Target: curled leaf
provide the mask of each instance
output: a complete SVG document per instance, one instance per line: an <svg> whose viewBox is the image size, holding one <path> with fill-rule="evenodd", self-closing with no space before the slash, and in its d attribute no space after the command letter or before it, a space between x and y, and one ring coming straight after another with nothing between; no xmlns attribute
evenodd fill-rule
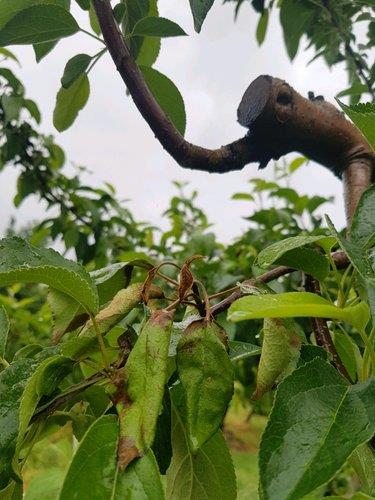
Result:
<svg viewBox="0 0 375 500"><path fill-rule="evenodd" d="M160 310L152 313L150 318L144 326L123 370L118 372L110 390L112 399L118 411L120 422L120 436L118 448L118 460L120 469L125 469L136 457L143 456L153 443L157 421L162 405L165 384L167 379L168 354L173 316L173 311Z"/></svg>
<svg viewBox="0 0 375 500"><path fill-rule="evenodd" d="M300 343L300 339L297 331L296 324L293 320L277 318L266 318L264 321L263 332L264 336L260 360L258 369L256 389L251 399L259 399L263 394L271 389L273 385L295 368L299 357Z"/></svg>
<svg viewBox="0 0 375 500"><path fill-rule="evenodd" d="M222 422L225 412L233 393L233 366L229 358L223 343L223 330L215 324L201 320L193 323L186 329L177 346L177 366L180 380L184 391L186 407L186 415L188 434L191 448L196 451L212 436L216 433Z"/></svg>

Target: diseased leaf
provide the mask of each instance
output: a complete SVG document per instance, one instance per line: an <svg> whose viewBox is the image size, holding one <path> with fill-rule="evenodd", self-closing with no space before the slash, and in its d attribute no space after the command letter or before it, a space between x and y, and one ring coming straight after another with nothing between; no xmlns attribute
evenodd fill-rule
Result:
<svg viewBox="0 0 375 500"><path fill-rule="evenodd" d="M61 132L69 128L73 124L79 113L84 107L88 100L90 92L90 84L87 76L85 73L80 75L70 87L66 89L62 87L57 94L56 103L53 115L53 122L56 129Z"/></svg>
<svg viewBox="0 0 375 500"><path fill-rule="evenodd" d="M139 66L147 84L155 98L168 117L182 135L184 135L186 127L186 117L184 101L179 91L173 82L167 77L158 71L150 67L144 66Z"/></svg>
<svg viewBox="0 0 375 500"><path fill-rule="evenodd" d="M295 369L298 361L301 342L294 321L289 319L273 318L265 318L263 326L263 342L261 355L257 373L257 378L256 389L252 397L254 399L259 399L266 392L273 388L272 387Z"/></svg>
<svg viewBox="0 0 375 500"><path fill-rule="evenodd" d="M180 380L183 388L186 405L186 414L187 430L191 449L196 451L220 428L224 415L233 393L233 386L234 370L220 336L221 332L219 327L213 323L211 324L204 321L199 321L190 325L182 335L177 347L177 367Z"/></svg>
<svg viewBox="0 0 375 500"><path fill-rule="evenodd" d="M362 302L353 306L342 308L337 307L322 297L313 293L305 292L286 292L288 293L245 296L239 299L230 306L228 313L228 320L236 322L251 319L286 317L319 317L337 319L349 322L358 330L362 330L369 320L369 313L367 304Z"/></svg>
<svg viewBox="0 0 375 500"><path fill-rule="evenodd" d="M191 9L193 16L194 21L194 25L196 32L200 32L204 21L209 11L213 5L214 0L189 0Z"/></svg>
<svg viewBox="0 0 375 500"><path fill-rule="evenodd" d="M85 72L89 65L92 59L92 57L86 54L78 54L71 58L67 63L64 70L64 73L61 79L61 84L63 88L67 89Z"/></svg>
<svg viewBox="0 0 375 500"><path fill-rule="evenodd" d="M81 500L123 500L133 498L141 500L164 500L164 495L156 462L151 450L140 459L134 462L124 471L118 470L116 453L118 445L119 429L117 415L104 415L94 422L85 435L68 469L60 495L58 500L71 500L77 498Z"/></svg>
<svg viewBox="0 0 375 500"><path fill-rule="evenodd" d="M43 283L51 286L71 296L87 310L94 313L98 310L98 297L96 287L93 281L83 267L77 263L70 260L66 259L53 250L34 246L18 237L0 239L0 287L8 286L14 283L26 283L30 282Z"/></svg>
<svg viewBox="0 0 375 500"><path fill-rule="evenodd" d="M176 386L171 390L172 410L172 446L173 454L171 464L167 472L167 500L205 500L209 499L224 500L236 500L236 478L231 456L224 438L219 429L195 454L189 447L188 434L184 420L184 412L183 393L180 386Z"/></svg>
<svg viewBox="0 0 375 500"><path fill-rule="evenodd" d="M73 35L79 31L79 27L73 16L65 9L57 5L49 4L35 5L19 12L6 23L0 30L0 46L34 44L45 42L49 42Z"/></svg>
<svg viewBox="0 0 375 500"><path fill-rule="evenodd" d="M265 500L298 500L329 480L342 466L357 446L369 440L375 431L375 378L350 387L334 368L318 357L295 371L281 383L278 389L271 415L262 439L259 457L261 492Z"/></svg>
<svg viewBox="0 0 375 500"><path fill-rule="evenodd" d="M261 348L260 346L238 341L229 341L229 357L232 362L239 361L239 360L258 355L261 353Z"/></svg>
<svg viewBox="0 0 375 500"><path fill-rule="evenodd" d="M120 422L120 438L118 451L120 468L125 469L131 461L145 453L151 446L154 439L157 420L162 406L164 387L167 381L168 354L173 315L170 311L159 310L153 312L141 331L138 339L128 358L127 362L122 372L118 374L118 379L114 383L114 387L109 389L119 414Z"/></svg>
<svg viewBox="0 0 375 500"><path fill-rule="evenodd" d="M132 36L141 36L162 37L166 37L187 36L186 32L176 23L168 19L161 17L148 16L141 19L136 23L134 27L132 32Z"/></svg>
<svg viewBox="0 0 375 500"><path fill-rule="evenodd" d="M5 309L3 306L0 306L0 358L4 358L6 345L10 326L9 319Z"/></svg>

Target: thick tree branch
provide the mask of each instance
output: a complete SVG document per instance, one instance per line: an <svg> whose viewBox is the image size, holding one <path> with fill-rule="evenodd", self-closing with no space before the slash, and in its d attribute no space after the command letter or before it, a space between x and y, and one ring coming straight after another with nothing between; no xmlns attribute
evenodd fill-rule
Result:
<svg viewBox="0 0 375 500"><path fill-rule="evenodd" d="M110 0L92 0L97 15L104 39L113 60L137 107L163 147L182 167L220 173L239 169L251 162L259 162L264 167L270 159L277 159L288 152L297 151L320 163L340 175L348 167L360 161L371 175L375 162L374 154L367 142L355 127L333 106L318 100L311 101L302 97L284 81L268 76L260 76L250 85L243 98L238 111L239 122L249 128L249 133L244 138L215 150L210 150L192 144L185 140L176 129L154 98L147 85L140 70L131 55L113 15Z"/></svg>

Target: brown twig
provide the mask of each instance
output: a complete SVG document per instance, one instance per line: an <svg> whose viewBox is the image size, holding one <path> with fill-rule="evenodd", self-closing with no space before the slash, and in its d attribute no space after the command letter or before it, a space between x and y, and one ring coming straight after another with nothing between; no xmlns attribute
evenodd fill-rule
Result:
<svg viewBox="0 0 375 500"><path fill-rule="evenodd" d="M317 161L339 175L355 160L361 159L371 171L375 162L373 151L359 131L333 106L319 101L311 101L301 96L284 81L265 75L258 77L246 91L238 110L239 123L250 129L248 135L219 149L211 150L189 143L177 130L153 96L144 79L142 72L133 59L114 17L110 0L92 0L106 45L123 80L138 109L164 148L182 167L220 173L241 169L250 162L259 162L264 167L270 159L277 159L288 152L297 151Z"/></svg>
<svg viewBox="0 0 375 500"><path fill-rule="evenodd" d="M348 381L352 383L351 378L342 361L338 353L334 344L325 318L320 318L312 317L311 321L315 337L317 344L325 349L332 357L332 363L336 368ZM305 282L305 290L312 293L321 296L321 292L319 282L307 274Z"/></svg>

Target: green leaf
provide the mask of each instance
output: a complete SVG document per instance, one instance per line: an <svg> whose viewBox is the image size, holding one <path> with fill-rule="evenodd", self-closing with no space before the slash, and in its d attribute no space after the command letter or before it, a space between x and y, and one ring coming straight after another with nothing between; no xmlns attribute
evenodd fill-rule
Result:
<svg viewBox="0 0 375 500"><path fill-rule="evenodd" d="M64 73L61 79L61 84L63 88L67 89L85 72L89 65L92 59L92 57L86 54L78 54L70 59L65 66Z"/></svg>
<svg viewBox="0 0 375 500"><path fill-rule="evenodd" d="M358 347L356 343L351 339L349 335L335 332L334 339L334 344L336 348L338 354L346 369L350 376L351 380L355 381L357 378L357 363L359 367L362 366L362 360L360 352Z"/></svg>
<svg viewBox="0 0 375 500"><path fill-rule="evenodd" d="M5 48L0 48L0 55L1 55L6 59L11 59L18 63L19 66L20 64L18 58L9 50Z"/></svg>
<svg viewBox="0 0 375 500"><path fill-rule="evenodd" d="M98 36L101 34L101 30L99 22L95 11L92 5L91 4L89 11L89 17L90 25L95 34Z"/></svg>
<svg viewBox="0 0 375 500"><path fill-rule="evenodd" d="M269 13L267 9L265 10L264 10L259 19L256 31L256 38L259 45L259 46L263 44L266 35L269 17Z"/></svg>
<svg viewBox="0 0 375 500"><path fill-rule="evenodd" d="M98 308L98 299L96 287L93 281L83 267L77 263L66 259L53 250L35 247L18 237L13 237L0 240L0 287L8 286L14 283L21 283L34 282L47 284L67 294L72 297L78 302L88 311L95 313Z"/></svg>
<svg viewBox="0 0 375 500"><path fill-rule="evenodd" d="M155 98L168 117L182 135L184 135L186 127L186 117L184 101L179 91L172 81L167 77L153 68L145 66L141 66L140 68L147 84Z"/></svg>
<svg viewBox="0 0 375 500"><path fill-rule="evenodd" d="M194 25L196 32L200 32L204 21L209 11L213 5L214 0L190 0L190 6L193 16L194 21Z"/></svg>
<svg viewBox="0 0 375 500"><path fill-rule="evenodd" d="M259 459L262 498L269 500L298 500L319 486L327 482L342 466L357 446L369 440L375 431L375 378L350 387L335 369L318 357L295 371L281 383L277 391L275 400L268 424L262 438Z"/></svg>
<svg viewBox="0 0 375 500"><path fill-rule="evenodd" d="M308 29L312 22L314 17L314 11L308 3L302 2L299 0L283 0L280 10L280 21L283 29L284 39L288 54L291 60L293 60L297 53L300 40L306 29Z"/></svg>
<svg viewBox="0 0 375 500"><path fill-rule="evenodd" d="M136 60L138 65L145 66L152 66L156 61L158 57L160 50L161 42L160 38L151 37L144 38L141 46L138 52ZM149 10L148 15L154 17L159 15L157 3L157 0L149 0Z"/></svg>
<svg viewBox="0 0 375 500"><path fill-rule="evenodd" d="M303 272L312 276L318 280L323 281L329 273L330 267L328 259L323 255L314 249L310 248L296 248L283 254L277 261L277 263Z"/></svg>
<svg viewBox="0 0 375 500"><path fill-rule="evenodd" d="M59 41L52 41L50 42L39 43L34 45L33 45L36 61L38 63L52 51L58 42Z"/></svg>
<svg viewBox="0 0 375 500"><path fill-rule="evenodd" d="M126 365L113 390L116 407L120 416L120 429L121 439L119 445L119 453L120 467L125 468L135 458L144 454L153 443L158 416L162 407L163 395L168 373L168 355L172 323L172 314L164 310L153 311L150 318L143 327L137 341L128 358Z"/></svg>
<svg viewBox="0 0 375 500"><path fill-rule="evenodd" d="M228 405L233 393L233 386L234 370L220 336L222 332L218 325L195 322L183 333L177 347L177 367L180 380L183 388L186 405L186 416L188 436L190 441L190 446L195 452L220 428Z"/></svg>
<svg viewBox="0 0 375 500"><path fill-rule="evenodd" d="M176 23L168 19L161 17L156 17L150 16L142 19L137 22L134 27L131 35L134 36L168 37L187 36L186 32Z"/></svg>
<svg viewBox="0 0 375 500"><path fill-rule="evenodd" d="M85 73L80 75L68 89L61 88L57 94L56 103L53 115L53 122L56 129L61 132L69 128L73 123L77 117L80 110L84 108L88 100L90 92L90 84L87 76Z"/></svg>
<svg viewBox="0 0 375 500"><path fill-rule="evenodd" d="M363 248L372 236L373 238L375 231L375 185L371 185L362 195L358 204L352 221L350 237L352 241L358 244Z"/></svg>
<svg viewBox="0 0 375 500"><path fill-rule="evenodd" d="M90 8L90 0L76 0L77 4L81 7L82 10L84 10L88 11Z"/></svg>
<svg viewBox="0 0 375 500"><path fill-rule="evenodd" d="M65 9L59 6L51 4L45 5L35 5L26 9L21 11L9 20L0 30L0 46L13 45L19 45L39 43L57 40L73 35L79 31L79 26L71 14Z"/></svg>
<svg viewBox="0 0 375 500"><path fill-rule="evenodd" d="M258 355L261 353L261 346L255 345L249 343L238 341L229 341L229 357L232 362L239 361L239 360Z"/></svg>
<svg viewBox="0 0 375 500"><path fill-rule="evenodd" d="M265 318L263 328L263 339L262 350L257 375L256 389L252 397L254 399L259 399L266 392L272 389L275 384L279 382L295 368L299 357L300 341L295 322L291 320L278 318Z"/></svg>
<svg viewBox="0 0 375 500"><path fill-rule="evenodd" d="M43 4L50 3L58 4L64 6L65 0L0 0L0 29L11 19L18 13L23 10L36 5L37 4Z"/></svg>
<svg viewBox="0 0 375 500"><path fill-rule="evenodd" d="M375 149L375 103L361 103L351 106L346 105L340 101L341 100L336 99L341 108L363 134L373 149Z"/></svg>
<svg viewBox="0 0 375 500"><path fill-rule="evenodd" d="M307 162L309 160L305 157L296 157L289 165L288 170L290 174L294 173L294 172Z"/></svg>
<svg viewBox="0 0 375 500"><path fill-rule="evenodd" d="M171 464L167 472L167 500L205 500L209 499L226 500L236 500L236 479L232 461L226 442L220 430L199 450L194 454L189 447L188 435L184 418L183 394L180 387L175 387L171 390L172 410L172 444L173 454Z"/></svg>
<svg viewBox="0 0 375 500"><path fill-rule="evenodd" d="M41 115L39 109L37 105L33 100L29 99L25 99L23 103L24 108L26 108L30 114L35 120L39 125L41 120Z"/></svg>
<svg viewBox="0 0 375 500"><path fill-rule="evenodd" d="M366 443L361 445L354 451L349 460L350 464L352 465L359 477L361 481L362 485L362 490L370 495L372 499L375 494L375 453L369 444Z"/></svg>
<svg viewBox="0 0 375 500"><path fill-rule="evenodd" d="M8 316L4 307L0 305L0 358L4 358L6 345L9 331L10 328L10 324Z"/></svg>
<svg viewBox="0 0 375 500"><path fill-rule="evenodd" d="M5 125L13 120L18 120L20 111L22 107L23 103L23 98L19 96L9 95L3 95L1 99L1 103L4 111L5 119Z"/></svg>
<svg viewBox="0 0 375 500"><path fill-rule="evenodd" d="M252 319L287 317L319 317L337 319L351 323L357 330L363 330L369 319L369 315L368 306L363 302L356 305L343 308L337 307L322 297L313 293L305 292L286 292L288 293L245 296L234 302L230 307L228 313L228 319L235 322Z"/></svg>
<svg viewBox="0 0 375 500"><path fill-rule="evenodd" d="M60 495L58 500L70 500L78 496L82 500L109 500L120 500L129 499L133 497L140 500L164 500L164 495L159 473L155 459L151 451L140 459L134 462L124 471L119 470L117 463L118 431L118 421L116 415L104 415L94 422L85 435L77 451L67 472Z"/></svg>
<svg viewBox="0 0 375 500"><path fill-rule="evenodd" d="M333 240L332 238L321 235L316 236L298 236L287 238L272 244L267 247L260 252L257 257L257 265L262 268L267 268L283 256L283 255L291 250L313 244L324 244Z"/></svg>
<svg viewBox="0 0 375 500"><path fill-rule="evenodd" d="M15 455L13 459L13 466L15 471L20 474L18 462L19 454L21 450L23 441L31 418L40 400L43 396L47 396L53 393L57 388L60 383L71 370L73 366L73 362L69 359L60 355L55 355L48 358L41 362L26 384L20 402L18 418L19 422L18 433L16 442Z"/></svg>

